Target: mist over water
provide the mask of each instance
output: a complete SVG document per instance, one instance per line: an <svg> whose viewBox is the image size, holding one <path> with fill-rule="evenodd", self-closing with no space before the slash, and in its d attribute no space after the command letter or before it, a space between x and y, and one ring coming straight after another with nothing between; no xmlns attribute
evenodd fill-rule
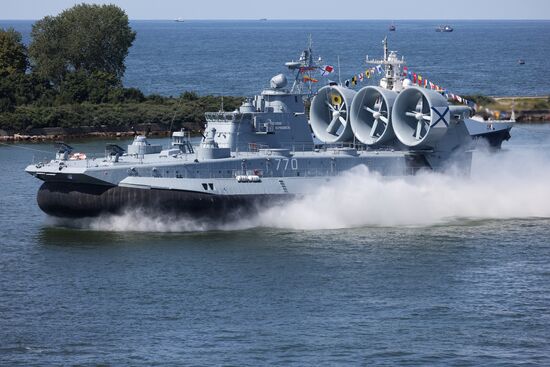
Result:
<svg viewBox="0 0 550 367"><path fill-rule="evenodd" d="M185 218L177 218L160 214L153 217L138 211L132 211L119 215L110 215L92 219L64 221L55 220L55 224L102 231L186 232L193 231L224 230L228 231L259 227L264 227L309 230L349 228L376 226L428 226L472 220L521 218L550 218L550 158L538 150L514 150L495 153L475 152L470 176L457 175L453 172L445 173L423 172L415 176L399 177L384 177L370 171L364 166L358 167L333 180L305 197L265 209L255 216L241 217L229 223L223 223Z"/></svg>
<svg viewBox="0 0 550 367"><path fill-rule="evenodd" d="M496 219L542 217L550 217L550 191L548 187L550 180L550 161L532 153L515 153L498 154L482 153L477 155L474 169L470 177L459 176L451 174L423 173L413 177L386 178L371 173L364 167L360 167L310 196L296 201L285 207L274 208L263 214L260 220L263 225L301 229L343 228L367 226L426 226L468 219Z"/></svg>

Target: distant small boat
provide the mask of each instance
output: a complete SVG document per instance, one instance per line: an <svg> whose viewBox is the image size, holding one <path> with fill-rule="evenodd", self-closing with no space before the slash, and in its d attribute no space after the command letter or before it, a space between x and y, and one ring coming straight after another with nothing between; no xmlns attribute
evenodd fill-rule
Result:
<svg viewBox="0 0 550 367"><path fill-rule="evenodd" d="M261 21L267 21L267 18L260 18L262 19L258 19Z"/></svg>
<svg viewBox="0 0 550 367"><path fill-rule="evenodd" d="M436 32L453 32L453 28L449 25L441 25L436 28Z"/></svg>
<svg viewBox="0 0 550 367"><path fill-rule="evenodd" d="M182 18L179 18L175 19L175 22L184 22L184 19Z"/></svg>
<svg viewBox="0 0 550 367"><path fill-rule="evenodd" d="M392 21L392 23L389 27L389 31L396 31L396 27L393 23Z"/></svg>
<svg viewBox="0 0 550 367"><path fill-rule="evenodd" d="M525 60L523 59L519 59L518 62L519 65L524 65L525 64Z"/></svg>

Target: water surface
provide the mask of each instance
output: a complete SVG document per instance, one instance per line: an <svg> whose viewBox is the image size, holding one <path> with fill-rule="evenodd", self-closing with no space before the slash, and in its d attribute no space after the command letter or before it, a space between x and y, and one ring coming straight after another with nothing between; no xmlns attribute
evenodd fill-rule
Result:
<svg viewBox="0 0 550 367"><path fill-rule="evenodd" d="M0 205L0 360L3 365L151 365L155 364L298 365L518 365L548 365L550 361L550 240L550 200L544 189L549 183L550 126L518 126L500 158L477 155L471 180L430 177L392 183L375 195L385 200L375 201L366 190L348 199L344 190L328 192L343 199L332 200L326 192L317 198L331 203L331 210L308 211L303 202L283 211L221 228L209 224L132 216L77 223L59 222L46 217L37 207L34 198L40 182L23 172L24 165L47 154L27 149L50 150L49 144L21 144L17 148L1 146ZM419 209L414 195L422 195L433 181L432 192L439 197ZM104 141L72 142L78 150L102 152ZM351 219L345 228L319 229L329 223L339 224L342 217ZM363 178L368 188L376 189L377 178ZM531 163L513 158L531 157L540 170L532 169ZM396 225L385 225L388 215L401 221ZM462 205L456 204L451 192L461 196ZM473 199L466 195L476 195L476 187L484 194ZM423 224L406 225L421 217ZM487 201L499 210L487 210ZM483 201L491 191L495 197ZM495 167L496 158L503 168Z"/></svg>

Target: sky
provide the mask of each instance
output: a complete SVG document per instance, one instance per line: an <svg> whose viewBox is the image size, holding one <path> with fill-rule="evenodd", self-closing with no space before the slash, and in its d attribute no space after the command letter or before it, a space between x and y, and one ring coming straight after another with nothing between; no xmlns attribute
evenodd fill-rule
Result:
<svg viewBox="0 0 550 367"><path fill-rule="evenodd" d="M272 19L452 19L550 19L550 0L341 0L316 0L312 1L298 0L159 0L99 0L95 1L77 0L0 0L0 19L40 19L47 15L55 15L65 9L82 2L102 4L109 3L115 4L125 10L131 19L249 19L267 18Z"/></svg>

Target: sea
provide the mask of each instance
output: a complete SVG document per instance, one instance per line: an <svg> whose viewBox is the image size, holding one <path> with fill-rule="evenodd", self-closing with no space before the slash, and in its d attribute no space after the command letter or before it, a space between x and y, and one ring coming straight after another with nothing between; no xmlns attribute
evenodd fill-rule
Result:
<svg viewBox="0 0 550 367"><path fill-rule="evenodd" d="M546 95L550 93L548 70L550 47L550 20L524 21L466 20L444 21L421 21L403 20L395 23L397 31L388 32L389 21L357 20L266 20L229 20L223 21L189 20L184 22L166 21L131 21L131 26L136 32L136 38L126 60L125 86L140 88L144 93L178 96L185 91L193 91L200 94L252 96L268 85L271 76L285 71L284 62L298 59L302 50L308 46L311 38L316 61L321 56L320 65L330 65L340 71L325 77L319 76L319 84L325 84L330 80L343 82L366 70L365 57L379 58L383 56L382 40L387 37L390 50L396 50L400 56L404 56L409 70L457 95L479 94L498 96ZM16 21L0 20L0 28L12 27L22 33L24 43L29 44L33 21ZM439 24L452 24L454 31L450 33L434 32ZM372 79L359 83L358 87L378 82ZM525 61L524 66L517 63L521 59Z"/></svg>
<svg viewBox="0 0 550 367"><path fill-rule="evenodd" d="M35 204L40 182L23 171L27 164L54 157L51 143L0 145L0 366L159 366L163 365L284 366L342 365L349 366L550 366L550 124L517 124L498 154L481 145L474 155L471 174L467 177L453 173L425 173L412 177L383 178L362 167L305 197L282 206L267 208L258 215L237 217L229 224L131 212L85 220L60 220L46 216ZM405 56L410 68L460 94L477 93L492 95L549 95L550 21L451 21L454 33L435 33L436 21L396 21L397 31L388 34L385 21L136 21L131 23L138 35L128 57L125 85L164 95L177 95L186 90L219 95L254 95L292 58L296 59L311 33L315 49L329 65L340 59L342 76L364 68L364 55L381 56L381 39L387 35L391 46ZM70 140L77 151L101 155L108 140ZM0 27L14 26L28 43L31 21L0 21ZM118 138L122 147L130 141Z"/></svg>

